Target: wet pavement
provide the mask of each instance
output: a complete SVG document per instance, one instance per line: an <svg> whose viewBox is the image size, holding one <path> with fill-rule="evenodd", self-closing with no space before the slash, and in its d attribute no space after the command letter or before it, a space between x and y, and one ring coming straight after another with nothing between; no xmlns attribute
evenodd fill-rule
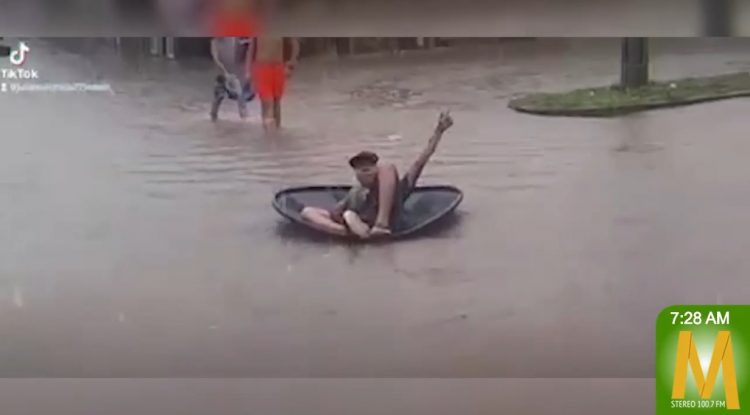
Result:
<svg viewBox="0 0 750 415"><path fill-rule="evenodd" d="M3 150L0 154L0 333L0 377L613 377L649 378L653 374L652 326L659 309L674 303L745 303L750 292L746 277L750 262L743 249L750 244L748 225L746 116L750 101L741 99L604 120L536 117L516 113L506 107L513 94L608 83L618 78L618 40L548 40L511 42L391 56L356 57L338 62L323 57L304 61L291 86L284 115L287 129L273 138L261 133L256 109L249 123L242 123L227 104L217 125L207 121L212 72L206 61L165 62L131 58L120 61L105 42L70 45L33 41L29 64L48 80L110 82L115 94L0 94ZM424 184L456 184L466 195L455 222L425 238L386 245L345 245L311 237L284 223L270 207L273 192L287 186L351 182L345 158L366 147L405 167L425 143L441 108L451 108L456 121L425 173ZM750 70L748 40L660 40L653 45L653 75L660 78Z"/></svg>

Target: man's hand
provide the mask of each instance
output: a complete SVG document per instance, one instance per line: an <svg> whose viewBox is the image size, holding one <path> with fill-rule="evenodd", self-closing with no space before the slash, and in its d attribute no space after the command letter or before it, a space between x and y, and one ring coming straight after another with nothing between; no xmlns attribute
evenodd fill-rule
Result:
<svg viewBox="0 0 750 415"><path fill-rule="evenodd" d="M436 132L441 134L448 130L453 124L453 120L451 116L449 111L445 111L440 114L438 122L436 129Z"/></svg>
<svg viewBox="0 0 750 415"><path fill-rule="evenodd" d="M291 54L289 59L286 63L286 72L287 76L290 76L292 72L296 69L300 52L300 44L297 38L291 37L293 38L288 38L291 48Z"/></svg>
<svg viewBox="0 0 750 415"><path fill-rule="evenodd" d="M290 60L286 62L285 67L285 72L287 77L291 76L297 65L297 60Z"/></svg>

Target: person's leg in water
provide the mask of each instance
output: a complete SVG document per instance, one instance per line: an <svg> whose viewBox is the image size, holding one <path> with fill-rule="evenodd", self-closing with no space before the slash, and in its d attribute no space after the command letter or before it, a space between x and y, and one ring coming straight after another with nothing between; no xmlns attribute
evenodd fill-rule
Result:
<svg viewBox="0 0 750 415"><path fill-rule="evenodd" d="M270 101L261 99L261 111L262 123L263 127L267 130L272 128L275 124L274 118L273 101Z"/></svg>
<svg viewBox="0 0 750 415"><path fill-rule="evenodd" d="M261 114L263 126L267 130L275 124L274 113L274 98L273 69L271 64L258 62L253 65L253 80L256 86L256 92L261 104Z"/></svg>
<svg viewBox="0 0 750 415"><path fill-rule="evenodd" d="M237 101L239 115L242 120L246 120L248 116L248 103L252 101L254 95L251 88L252 88L248 81L243 87L242 92Z"/></svg>
<svg viewBox="0 0 750 415"><path fill-rule="evenodd" d="M221 104L226 97L227 99L227 92L225 84L226 80L223 74L216 77L216 83L214 88L212 106L211 105L210 116L212 121L218 121L218 115Z"/></svg>
<svg viewBox="0 0 750 415"><path fill-rule="evenodd" d="M238 100L238 112L241 120L246 120L248 116L247 106L247 102L246 100L242 98Z"/></svg>
<svg viewBox="0 0 750 415"><path fill-rule="evenodd" d="M279 129L281 126L281 103L283 95L285 91L285 86L287 74L287 68L282 64L275 64L273 68L273 119L275 128Z"/></svg>
<svg viewBox="0 0 750 415"><path fill-rule="evenodd" d="M274 125L278 130L281 126L281 99L279 98L275 100L274 99L273 107L274 121Z"/></svg>

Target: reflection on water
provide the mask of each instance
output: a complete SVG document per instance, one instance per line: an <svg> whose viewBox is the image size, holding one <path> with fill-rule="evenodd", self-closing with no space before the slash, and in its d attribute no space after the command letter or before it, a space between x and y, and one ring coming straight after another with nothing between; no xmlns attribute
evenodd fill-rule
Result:
<svg viewBox="0 0 750 415"><path fill-rule="evenodd" d="M14 285L13 290L13 304L18 308L22 308L24 305L23 295L20 287Z"/></svg>
<svg viewBox="0 0 750 415"><path fill-rule="evenodd" d="M241 123L228 103L216 125L207 120L213 74L208 62L120 62L106 45L86 57L37 43L30 61L51 79L100 76L112 84L118 95L3 96L0 100L4 128L0 167L1 224L0 302L0 376L452 376L635 377L651 375L651 319L662 306L679 302L743 301L748 293L742 280L750 264L741 250L750 240L744 225L746 172L744 122L748 101L737 100L611 120L539 118L508 111L506 97L525 91L607 83L617 75L617 40L563 41L548 40L392 57L364 57L334 63L308 60L292 81L284 112L286 130L270 138L259 127L257 109L249 122ZM467 196L452 223L421 238L393 244L341 244L294 229L270 208L274 192L286 186L352 182L346 158L366 147L405 168L424 146L440 110L452 107L456 122L424 175L424 184L456 184ZM682 41L655 42L657 77L732 70L749 62L736 40L698 59ZM394 102L383 84L398 88Z"/></svg>

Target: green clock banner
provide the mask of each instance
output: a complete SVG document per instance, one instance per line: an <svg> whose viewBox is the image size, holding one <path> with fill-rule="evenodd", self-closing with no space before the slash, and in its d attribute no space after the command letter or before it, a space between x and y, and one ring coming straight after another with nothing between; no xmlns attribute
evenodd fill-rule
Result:
<svg viewBox="0 0 750 415"><path fill-rule="evenodd" d="M748 367L750 354L750 306L685 305L666 308L659 314L656 325L656 414L699 413L703 414L750 413L750 383Z"/></svg>

